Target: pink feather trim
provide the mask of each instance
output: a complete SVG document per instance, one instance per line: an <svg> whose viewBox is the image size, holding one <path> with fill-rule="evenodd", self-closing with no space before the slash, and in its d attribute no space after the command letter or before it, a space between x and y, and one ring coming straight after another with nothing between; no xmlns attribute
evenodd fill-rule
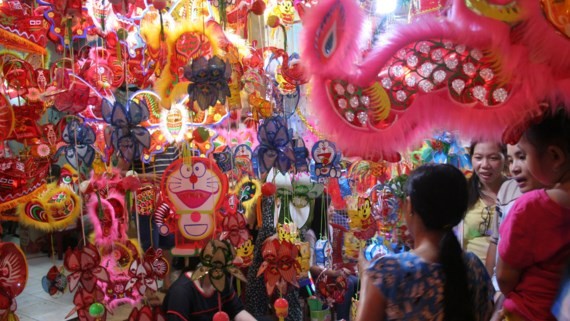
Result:
<svg viewBox="0 0 570 321"><path fill-rule="evenodd" d="M103 227L103 223L99 217L99 202L96 195L92 194L87 204L87 213L94 227L95 245L105 246L112 245L119 237L119 226L116 209L112 204L121 204L122 206L121 211L124 210L124 201L120 200L125 197L115 192L110 194L108 198L109 199L101 198L101 204L106 221L110 221L110 225L106 228ZM108 201L112 198L112 202Z"/></svg>
<svg viewBox="0 0 570 321"><path fill-rule="evenodd" d="M316 37L314 33L321 24L324 14L317 15L305 31L303 38L305 51L303 56L312 67L313 85L311 109L313 116L319 117L318 126L336 142L346 156L361 156L368 159L393 159L394 151L404 151L418 144L435 129L459 130L463 136L478 139L500 140L504 131L510 124L519 123L540 112L539 102L545 100L570 102L567 94L570 84L560 76L568 72L554 72L548 57L558 57L565 60L554 66L566 66L566 57L570 55L567 51L568 44L560 44L561 52L556 54L552 53L541 60L534 58L537 50L516 42L507 24L479 16L464 7L458 6L447 21L428 17L412 24L398 27L387 37L382 46L373 50L357 65L351 63L354 59L347 59L343 67L331 71L329 67L318 64L319 55L312 46ZM505 102L494 106L486 106L479 102L467 104L458 102L451 97L448 86L426 93L416 90L413 102L401 112L395 112L396 120L386 129L359 127L349 124L339 113L329 95L327 86L330 80L339 79L362 87L366 87L380 80L378 74L386 71L393 57L403 48L411 43L434 39L444 39L489 53L493 63L496 77L510 86L510 96ZM353 36L347 52L343 52L344 57L358 56L357 36ZM330 10L331 3L351 6L351 0L326 1L327 6L319 7L321 11ZM537 16L526 11L522 16L537 20Z"/></svg>
<svg viewBox="0 0 570 321"><path fill-rule="evenodd" d="M345 68L352 63L358 57L359 51L357 40L359 37L364 16L356 1L336 0L321 0L317 6L306 13L303 23L303 32L301 44L302 60L303 66L309 74L317 73L333 77L343 75L350 69ZM337 33L334 42L334 50L328 59L324 57L320 43L324 43L326 39L331 31ZM335 13L339 13L338 19L334 23ZM334 10L341 8L342 6L342 13Z"/></svg>

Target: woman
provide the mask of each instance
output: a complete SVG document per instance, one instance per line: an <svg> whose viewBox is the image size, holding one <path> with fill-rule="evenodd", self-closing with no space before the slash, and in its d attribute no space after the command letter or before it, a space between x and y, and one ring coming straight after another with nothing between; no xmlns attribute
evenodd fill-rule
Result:
<svg viewBox="0 0 570 321"><path fill-rule="evenodd" d="M494 218L497 199L497 195L502 184L507 180L503 173L505 169L506 153L506 146L496 142L484 141L486 142L474 142L471 146L471 158L473 170L473 174L469 180L469 186L468 211L463 222L460 226L459 235L464 250L473 252L487 267L488 272L492 273L494 266L494 260L489 260L489 265L486 264L488 251L491 239L493 218Z"/></svg>
<svg viewBox="0 0 570 321"><path fill-rule="evenodd" d="M430 164L419 167L411 174L406 185L407 196L403 208L406 221L414 241L414 249L410 252L385 256L373 262L370 268L363 273L361 296L357 317L357 321L380 320L406 320L485 321L489 319L493 311L494 288L483 264L473 253L463 253L452 228L461 221L467 209L468 190L466 180L460 171L451 165Z"/></svg>
<svg viewBox="0 0 570 321"><path fill-rule="evenodd" d="M215 313L219 311L221 304L221 310L228 314L230 320L241 321L252 321L257 320L245 310L242 303L238 297L236 292L231 286L226 285L224 290L218 293L210 281L210 278L206 277L201 280L192 280L192 275L200 262L199 257L189 257L189 263L185 270L175 282L170 287L163 301L163 311L165 312L167 321L190 321L188 320L201 321L212 320Z"/></svg>

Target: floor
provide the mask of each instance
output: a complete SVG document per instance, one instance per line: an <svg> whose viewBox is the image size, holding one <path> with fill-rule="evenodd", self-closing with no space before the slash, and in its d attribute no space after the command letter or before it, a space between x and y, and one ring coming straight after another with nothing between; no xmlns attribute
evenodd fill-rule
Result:
<svg viewBox="0 0 570 321"><path fill-rule="evenodd" d="M46 273L55 263L59 267L64 263L60 260L52 259L46 254L41 253L27 257L28 265L28 279L24 291L16 298L17 304L16 314L21 321L49 321L76 320L77 315L75 313L66 319L67 314L73 310L74 306L72 302L74 294L68 291L59 297L53 298L43 290L41 280ZM124 305L115 309L112 315L108 315L107 321L126 321L133 307ZM7 237L3 239L3 242L10 242L19 243L19 239ZM162 298L162 294L158 293L158 297Z"/></svg>

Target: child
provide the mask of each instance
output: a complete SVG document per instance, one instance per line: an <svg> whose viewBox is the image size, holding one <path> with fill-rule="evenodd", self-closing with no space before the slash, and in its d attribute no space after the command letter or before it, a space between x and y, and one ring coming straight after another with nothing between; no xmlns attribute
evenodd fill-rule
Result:
<svg viewBox="0 0 570 321"><path fill-rule="evenodd" d="M492 259L492 266L495 267L496 259L498 254L496 250L499 239L499 227L508 215L509 211L519 197L524 193L537 189L545 187L529 172L526 163L526 154L516 145L507 145L507 162L509 166L509 170L512 178L503 184L497 195L497 214L493 223L493 234L491 238L492 246L489 247L489 253L487 256L488 260ZM496 278L496 272L493 268L493 282L496 290L499 290Z"/></svg>
<svg viewBox="0 0 570 321"><path fill-rule="evenodd" d="M500 227L499 258L497 268L497 276L500 289L506 296L504 310L508 320L546 321L555 319L550 310L558 289L564 264L570 253L570 119L564 109L553 112L548 112L540 123L531 125L517 144L526 157L526 165L530 174L543 184L552 188L530 191L519 198L512 207L507 218Z"/></svg>

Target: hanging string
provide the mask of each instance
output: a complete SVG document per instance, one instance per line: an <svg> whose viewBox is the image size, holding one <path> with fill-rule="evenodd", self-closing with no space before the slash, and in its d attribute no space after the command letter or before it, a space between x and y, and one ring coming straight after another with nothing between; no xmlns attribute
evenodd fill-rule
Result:
<svg viewBox="0 0 570 321"><path fill-rule="evenodd" d="M81 168L79 158L79 154L77 148L77 129L75 129L74 132L74 151L76 159L77 168L78 174L78 185L81 186ZM83 206L80 206L80 211L81 227L83 242L84 247L85 247L87 242L86 237L84 219ZM76 116L67 115L69 116L67 117L73 117L77 119L82 119ZM81 198L82 198L81 191L81 187L80 189L79 187L78 192L79 193Z"/></svg>

